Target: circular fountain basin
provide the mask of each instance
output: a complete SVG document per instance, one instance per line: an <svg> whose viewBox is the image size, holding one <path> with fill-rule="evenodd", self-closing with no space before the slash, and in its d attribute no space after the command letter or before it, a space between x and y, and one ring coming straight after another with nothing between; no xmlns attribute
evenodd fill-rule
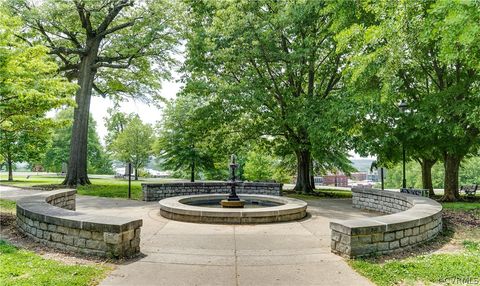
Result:
<svg viewBox="0 0 480 286"><path fill-rule="evenodd" d="M237 224L246 224L269 223L290 221L300 219L306 216L307 203L303 201L291 198L263 195L239 195L239 198L246 202L245 208L222 208L220 202L229 196L225 194L210 194L206 195L190 195L167 198L160 201L160 214L169 219L180 221L202 223Z"/></svg>

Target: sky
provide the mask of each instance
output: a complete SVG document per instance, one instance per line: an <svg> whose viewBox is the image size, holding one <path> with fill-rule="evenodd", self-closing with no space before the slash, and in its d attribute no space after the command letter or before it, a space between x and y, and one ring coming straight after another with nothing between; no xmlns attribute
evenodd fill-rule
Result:
<svg viewBox="0 0 480 286"><path fill-rule="evenodd" d="M162 118L162 110L155 106L151 106L139 101L130 100L125 102L120 102L120 108L122 112L138 114L144 123L154 124ZM97 123L97 132L103 145L104 141L104 137L106 136L107 132L104 119L107 115L107 109L113 106L113 101L108 98L105 98L94 96L91 101L90 112ZM170 81L162 83L161 95L167 99L171 99L175 97L177 93L181 88L181 84L175 78Z"/></svg>

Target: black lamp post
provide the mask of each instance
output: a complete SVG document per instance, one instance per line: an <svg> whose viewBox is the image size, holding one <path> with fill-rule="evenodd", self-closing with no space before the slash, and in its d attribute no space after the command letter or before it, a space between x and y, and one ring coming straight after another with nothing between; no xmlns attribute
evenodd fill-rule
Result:
<svg viewBox="0 0 480 286"><path fill-rule="evenodd" d="M405 144L403 140L402 142L402 147L403 165L403 173L402 188L405 189L406 189L406 157ZM398 106L399 110L403 113L405 113L407 110L408 106L406 102L402 100Z"/></svg>

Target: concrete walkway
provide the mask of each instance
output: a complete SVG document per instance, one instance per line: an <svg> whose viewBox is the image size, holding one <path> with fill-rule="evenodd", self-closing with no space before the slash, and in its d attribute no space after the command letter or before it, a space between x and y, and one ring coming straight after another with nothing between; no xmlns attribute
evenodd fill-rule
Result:
<svg viewBox="0 0 480 286"><path fill-rule="evenodd" d="M142 257L118 266L100 285L337 285L373 285L369 281L352 270L342 258L330 253L330 237L329 222L333 219L344 219L376 215L351 208L351 200L337 199L310 201L308 209L310 216L302 221L276 224L254 225L217 225L186 223L168 220L160 216L157 202L152 203L85 196L77 196L77 211L143 219L141 242ZM0 198L16 200L22 196L38 193L38 191L21 190L0 186Z"/></svg>

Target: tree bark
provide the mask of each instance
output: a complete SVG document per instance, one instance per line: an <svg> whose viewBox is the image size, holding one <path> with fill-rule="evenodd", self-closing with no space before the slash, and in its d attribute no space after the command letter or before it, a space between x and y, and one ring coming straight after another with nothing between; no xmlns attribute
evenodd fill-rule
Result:
<svg viewBox="0 0 480 286"><path fill-rule="evenodd" d="M297 193L304 193L304 194L313 192L313 190L310 178L310 173L311 175L310 169L311 155L309 150L296 150L297 164L297 174L296 185L294 189Z"/></svg>
<svg viewBox="0 0 480 286"><path fill-rule="evenodd" d="M95 63L100 42L99 38L92 40L87 40L88 54L83 56L81 60L78 81L79 88L77 91L75 100L77 105L74 111L74 119L72 129L72 133L70 145L70 152L68 168L66 177L63 183L65 185L72 186L90 184L87 172L87 153L88 131L88 124L90 103L93 86L93 82L96 71L93 67Z"/></svg>
<svg viewBox="0 0 480 286"><path fill-rule="evenodd" d="M381 190L384 190L384 169L382 166L380 169L381 185Z"/></svg>
<svg viewBox="0 0 480 286"><path fill-rule="evenodd" d="M419 162L421 166L422 178L422 188L425 189L429 191L429 196L431 197L435 195L434 190L433 192L432 173L432 168L435 164L437 160L435 160L424 158L420 158Z"/></svg>
<svg viewBox="0 0 480 286"><path fill-rule="evenodd" d="M192 159L191 166L191 175L190 182L195 182L195 163Z"/></svg>
<svg viewBox="0 0 480 286"><path fill-rule="evenodd" d="M135 168L134 180L137 181L138 181L138 167Z"/></svg>
<svg viewBox="0 0 480 286"><path fill-rule="evenodd" d="M444 166L445 170L444 185L444 195L442 198L443 201L457 201L459 198L459 171L460 163L463 157L446 153L444 157Z"/></svg>
<svg viewBox="0 0 480 286"><path fill-rule="evenodd" d="M12 167L13 163L12 165L12 161L9 157L7 160L8 176L8 181L13 181L13 174Z"/></svg>
<svg viewBox="0 0 480 286"><path fill-rule="evenodd" d="M313 161L314 160L310 159L310 180L311 186L313 190L315 189L315 185L314 172Z"/></svg>

